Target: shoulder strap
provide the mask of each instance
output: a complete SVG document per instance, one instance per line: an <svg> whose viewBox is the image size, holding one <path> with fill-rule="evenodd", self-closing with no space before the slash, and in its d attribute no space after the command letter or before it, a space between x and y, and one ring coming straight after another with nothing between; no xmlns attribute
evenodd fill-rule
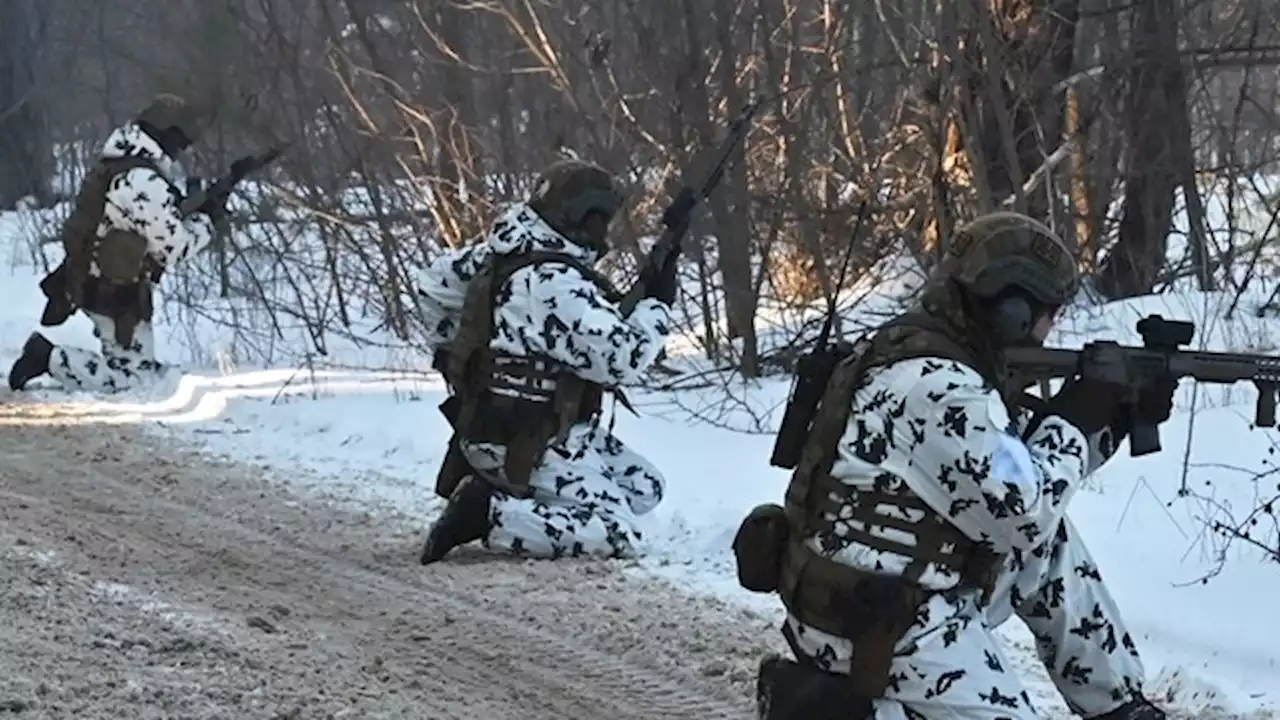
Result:
<svg viewBox="0 0 1280 720"><path fill-rule="evenodd" d="M101 166L110 177L112 177L135 169L144 167L153 169L159 172L159 167L152 159L139 156L124 156L115 158L103 158L101 161Z"/></svg>
<svg viewBox="0 0 1280 720"><path fill-rule="evenodd" d="M532 251L522 254L502 257L494 279L493 291L497 293L513 273L525 267L555 262L569 265L598 287L610 302L616 303L621 300L622 295L605 275L573 255L567 253L552 251Z"/></svg>
<svg viewBox="0 0 1280 720"><path fill-rule="evenodd" d="M812 496L817 478L830 472L840 438L846 429L852 410L852 402L867 370L871 343L864 338L853 353L837 365L821 398L786 494L785 509L793 533L799 538L805 534L812 501Z"/></svg>
<svg viewBox="0 0 1280 720"><path fill-rule="evenodd" d="M909 312L895 318L864 335L855 347L855 352L841 362L833 372L820 402L788 490L787 509L796 530L801 531L808 515L817 478L830 472L839 440L848 425L856 392L863 386L870 371L906 360L923 357L939 357L957 360L983 372L972 352L954 338L953 331L942 321L926 313Z"/></svg>

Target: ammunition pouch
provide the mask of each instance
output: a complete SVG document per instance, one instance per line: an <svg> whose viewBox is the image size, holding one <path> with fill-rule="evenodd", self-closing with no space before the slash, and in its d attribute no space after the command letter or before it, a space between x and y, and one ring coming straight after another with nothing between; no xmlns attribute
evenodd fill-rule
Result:
<svg viewBox="0 0 1280 720"><path fill-rule="evenodd" d="M111 283L122 285L133 283L150 274L147 265L147 241L139 234L127 231L113 230L97 241L94 251L94 261L102 278Z"/></svg>
<svg viewBox="0 0 1280 720"><path fill-rule="evenodd" d="M448 381L449 378L448 374L450 369L450 350L447 346L443 345L438 347L433 351L431 367L442 375Z"/></svg>
<svg viewBox="0 0 1280 720"><path fill-rule="evenodd" d="M850 675L857 695L871 698L883 697L888 686L895 647L914 623L921 607L940 591L927 590L911 579L896 575L882 575L861 570L828 559L810 549L797 539L789 542L781 565L779 593L789 612L802 623L827 633L850 640L853 646ZM978 589L988 598L1000 565L998 556L974 547L966 558L959 589Z"/></svg>
<svg viewBox="0 0 1280 720"><path fill-rule="evenodd" d="M82 310L113 319L115 327L115 341L124 349L132 346L137 325L143 322L151 322L153 315L151 283L145 279L123 284L109 282L99 277L89 277L85 283Z"/></svg>
<svg viewBox="0 0 1280 720"><path fill-rule="evenodd" d="M42 326L50 327L63 324L77 309L111 318L115 325L115 341L123 348L131 347L138 323L151 321L154 313L151 282L145 278L126 283L110 282L101 277L89 276L82 281L75 293L70 286L71 279L65 262L38 283L47 300L40 321Z"/></svg>
<svg viewBox="0 0 1280 720"><path fill-rule="evenodd" d="M777 592L781 585L782 568L790 536L785 510L781 506L773 504L763 504L754 508L740 525L732 544L740 585L746 589L759 593Z"/></svg>
<svg viewBox="0 0 1280 720"><path fill-rule="evenodd" d="M779 591L784 604L792 615L802 623L827 633L850 640L853 646L850 675L853 693L866 698L882 698L890 681L890 670L896 645L915 621L918 610L932 593L901 577L864 572L822 557L797 541L790 542L782 565Z"/></svg>
<svg viewBox="0 0 1280 720"><path fill-rule="evenodd" d="M69 291L69 272L65 261L48 274L38 285L46 298L46 304L40 320L42 326L49 327L61 325L75 313L78 305L73 300Z"/></svg>
<svg viewBox="0 0 1280 720"><path fill-rule="evenodd" d="M462 391L462 400L455 427L458 442L488 444L502 447L505 452L501 473L488 473L484 478L506 493L519 497L529 497L529 479L548 448L564 441L573 425L590 420L600 409L603 389L564 370L556 363L543 360L486 353L489 357L475 367L476 381ZM445 483L443 473L438 479L438 487Z"/></svg>

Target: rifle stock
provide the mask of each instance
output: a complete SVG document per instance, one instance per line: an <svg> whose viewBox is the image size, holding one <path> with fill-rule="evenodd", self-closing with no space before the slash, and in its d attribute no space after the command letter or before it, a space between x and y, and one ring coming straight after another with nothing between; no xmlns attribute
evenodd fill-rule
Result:
<svg viewBox="0 0 1280 720"><path fill-rule="evenodd" d="M1131 456L1139 456L1160 450L1159 434L1155 425L1133 412L1138 397L1143 387L1160 378L1191 378L1200 382L1222 385L1251 380L1258 390L1254 423L1256 427L1276 427L1277 394L1280 384L1280 358L1260 355L1182 350L1182 346L1190 343L1195 327L1191 322L1166 320L1157 314L1138 321L1137 328L1143 339L1143 346L1125 346L1110 340L1087 343L1081 350L1054 348L1009 348L1005 353L1011 376L1019 390L1037 381L1076 378L1098 380L1126 388L1122 406L1130 410L1132 422L1130 441Z"/></svg>

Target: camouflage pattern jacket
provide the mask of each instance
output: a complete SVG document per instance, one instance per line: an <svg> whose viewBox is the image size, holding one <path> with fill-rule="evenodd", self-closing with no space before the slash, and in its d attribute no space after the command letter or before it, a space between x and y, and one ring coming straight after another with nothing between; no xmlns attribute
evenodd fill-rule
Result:
<svg viewBox="0 0 1280 720"><path fill-rule="evenodd" d="M642 300L629 317L624 317L597 284L566 263L546 262L516 270L498 292L491 350L518 357L543 357L554 361L582 379L612 388L638 381L659 356L669 330L669 307L655 299ZM512 205L498 218L483 242L439 254L417 277L417 304L429 335L428 344L435 349L448 344L455 335L468 283L491 256L542 251L568 254L590 267L599 260L595 253L562 237L524 203Z"/></svg>
<svg viewBox="0 0 1280 720"><path fill-rule="evenodd" d="M112 178L107 189L104 211L97 234L100 239L115 231L135 233L145 239L147 255L160 266L168 268L191 257L211 243L214 233L213 224L207 215L198 212L184 219L178 207L184 196L175 183L175 162L164 153L159 144L134 123L116 129L108 138L102 150L102 158L140 157L149 161L148 165L131 169ZM90 270L90 275L101 275L96 263Z"/></svg>
<svg viewBox="0 0 1280 720"><path fill-rule="evenodd" d="M920 521L923 512L910 506L916 498L968 539L999 557L1016 559L1045 545L1083 479L1115 452L1109 428L1090 438L1061 417L1050 415L1032 427L1029 415L1012 406L982 371L951 357L915 356L871 369L854 397L845 430L836 447L830 475L846 492L828 530L802 539L811 550L838 563L869 573L902 575L913 562L908 555L859 542L850 536L866 534L908 546L914 542L902 525ZM961 584L961 574L931 561L914 580L926 590L949 590ZM958 299L929 293L923 299L934 315L946 315L958 306ZM859 496L876 497L874 510L884 520L867 522L858 506ZM907 499L901 506L892 501L895 496Z"/></svg>

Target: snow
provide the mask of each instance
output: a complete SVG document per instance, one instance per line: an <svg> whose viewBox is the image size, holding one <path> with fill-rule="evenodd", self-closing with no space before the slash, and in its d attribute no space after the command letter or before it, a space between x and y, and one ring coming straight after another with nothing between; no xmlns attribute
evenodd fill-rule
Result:
<svg viewBox="0 0 1280 720"><path fill-rule="evenodd" d="M1146 658L1150 690L1197 715L1219 707L1242 718L1280 709L1280 625L1274 599L1280 596L1280 568L1239 542L1224 549L1222 539L1204 529L1205 522L1248 511L1259 497L1280 492L1280 475L1272 462L1278 437L1273 429L1251 429L1254 393L1249 386L1212 387L1183 382L1174 418L1162 427L1163 453L1132 459L1122 450L1075 499L1070 515L1091 548ZM336 502L420 518L424 529L441 506L432 489L448 429L435 407L445 396L439 377L424 370L424 360L398 347L331 343L324 366L312 352L276 353L272 368L246 367L235 344L240 335L210 321L164 312L157 333L162 356L191 364L182 379L145 393L97 399L42 388L31 393L51 403L87 403L77 422L146 423L176 440L269 467L275 480L293 483ZM717 595L776 619L777 599L748 593L737 586L729 546L739 521L754 504L781 501L788 474L768 466L771 436L738 430L755 425L771 427L787 388L781 380L749 386L739 381L726 387L742 402L720 409L721 393L635 394L641 417L617 413L617 433L667 472L669 497L648 519L651 553L631 571L657 574L698 593ZM1276 320L1254 318L1247 303L1241 318L1223 321L1224 294L1185 294L1154 297L1071 313L1050 342L1073 347L1096 337L1136 343L1133 321L1150 312L1197 321L1208 349L1269 351L1280 330ZM37 320L43 301L29 253L17 239L23 220L0 215L0 259L9 258L9 269L0 269L0 354L6 369ZM1001 629L1041 705L1059 717L1070 717L1034 657L1030 636L1016 620ZM57 341L91 346L88 321L78 318L46 333ZM293 348L290 332L278 344ZM1178 497L1184 481L1192 494Z"/></svg>

